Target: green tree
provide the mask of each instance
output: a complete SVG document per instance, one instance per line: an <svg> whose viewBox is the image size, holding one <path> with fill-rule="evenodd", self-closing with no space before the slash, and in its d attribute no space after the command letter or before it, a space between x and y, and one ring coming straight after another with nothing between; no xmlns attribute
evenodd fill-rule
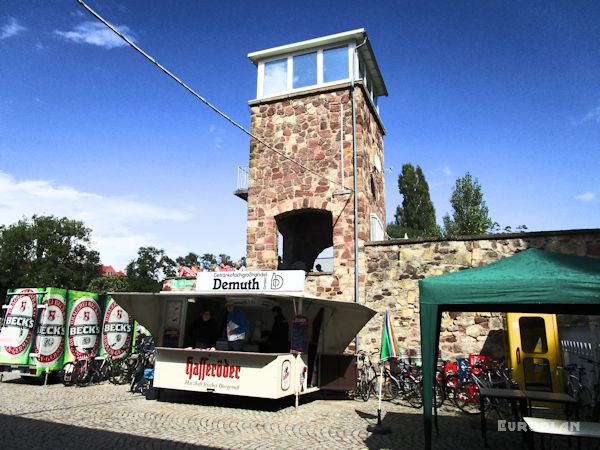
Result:
<svg viewBox="0 0 600 450"><path fill-rule="evenodd" d="M476 178L474 179L468 171L464 177L459 177L456 181L455 187L450 200L453 210L452 218L448 213L444 217L444 234L447 236L470 235L484 234L492 229L494 225L494 221L490 218L488 208L483 198L483 194L481 186Z"/></svg>
<svg viewBox="0 0 600 450"><path fill-rule="evenodd" d="M190 268L193 266L200 266L201 262L201 261L200 257L196 254L192 252L191 252L186 256L184 257L180 257L176 258L176 263Z"/></svg>
<svg viewBox="0 0 600 450"><path fill-rule="evenodd" d="M137 258L129 263L126 268L126 272L129 283L129 290L140 292L159 292L162 287L162 280L166 277L175 275L175 262L165 254L164 250L153 247L139 247Z"/></svg>
<svg viewBox="0 0 600 450"><path fill-rule="evenodd" d="M406 234L412 238L417 237L436 237L441 235L441 231L436 222L435 210L430 198L429 187L421 168L417 165L416 169L411 163L403 164L401 173L398 178L398 185L400 193L403 196L402 205L397 207L394 222L388 225L387 230L388 235L393 238L401 238Z"/></svg>
<svg viewBox="0 0 600 450"><path fill-rule="evenodd" d="M232 260L230 256L226 254L219 254L219 264L223 263L230 266L233 266L233 264Z"/></svg>
<svg viewBox="0 0 600 450"><path fill-rule="evenodd" d="M214 254L206 253L201 256L200 260L202 265L203 270L207 270L213 267L213 266L217 264L217 260Z"/></svg>
<svg viewBox="0 0 600 450"><path fill-rule="evenodd" d="M103 293L112 292L124 292L129 290L129 281L127 277L123 276L99 276L101 277L94 278L89 284L87 288L88 291Z"/></svg>
<svg viewBox="0 0 600 450"><path fill-rule="evenodd" d="M91 280L100 274L99 252L91 249L91 230L79 221L51 216L34 216L30 219L23 219L14 224L0 227L0 295L4 295L6 288L23 287L44 287L51 286L82 290L86 289Z"/></svg>

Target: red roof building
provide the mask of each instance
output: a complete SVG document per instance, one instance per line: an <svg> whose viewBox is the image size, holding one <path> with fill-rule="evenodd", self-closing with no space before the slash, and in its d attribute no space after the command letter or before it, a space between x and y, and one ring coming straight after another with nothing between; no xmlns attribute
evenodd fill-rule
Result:
<svg viewBox="0 0 600 450"><path fill-rule="evenodd" d="M107 266L103 265L101 268L101 275L104 276L121 276L121 277L125 276L124 272L120 271L116 271L112 266Z"/></svg>

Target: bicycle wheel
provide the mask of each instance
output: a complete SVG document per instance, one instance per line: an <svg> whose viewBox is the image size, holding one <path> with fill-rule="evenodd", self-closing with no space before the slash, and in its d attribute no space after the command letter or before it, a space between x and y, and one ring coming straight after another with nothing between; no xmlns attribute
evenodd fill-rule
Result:
<svg viewBox="0 0 600 450"><path fill-rule="evenodd" d="M361 399L361 400L365 402L369 400L370 396L370 383L368 380L364 379L360 380L356 397Z"/></svg>
<svg viewBox="0 0 600 450"><path fill-rule="evenodd" d="M107 379L108 371L108 363L105 361L98 361L94 360L90 362L90 379L91 383L101 383Z"/></svg>
<svg viewBox="0 0 600 450"><path fill-rule="evenodd" d="M76 381L75 381L78 386L83 387L89 385L91 381L91 372L90 365L89 361L85 360L79 360L75 362L75 370L77 374Z"/></svg>
<svg viewBox="0 0 600 450"><path fill-rule="evenodd" d="M433 390L433 397L435 404L436 408L438 408L442 406L444 401L444 391L442 385L438 382L437 381L434 385Z"/></svg>
<svg viewBox="0 0 600 450"><path fill-rule="evenodd" d="M410 406L414 408L421 408L423 404L422 393L422 388L421 384L412 379L409 379L406 386L407 390L406 394L407 396L407 400Z"/></svg>
<svg viewBox="0 0 600 450"><path fill-rule="evenodd" d="M460 386L456 392L455 398L454 400L456 405L459 409L465 413L470 414L476 414L480 412L479 393L477 389L475 384L467 384Z"/></svg>
<svg viewBox="0 0 600 450"><path fill-rule="evenodd" d="M509 400L505 399L498 398L494 398L490 400L486 399L486 403L483 407L490 410L487 414L494 412L499 420L508 420L512 415L512 406Z"/></svg>
<svg viewBox="0 0 600 450"><path fill-rule="evenodd" d="M580 385L575 392L571 394L577 401L577 406L579 413L580 417L584 420L591 420L592 418L594 406L592 402L592 395L590 389L584 385Z"/></svg>
<svg viewBox="0 0 600 450"><path fill-rule="evenodd" d="M72 386L75 382L76 374L75 370L75 366L73 362L66 362L63 366L60 372L60 379L64 386Z"/></svg>
<svg viewBox="0 0 600 450"><path fill-rule="evenodd" d="M130 384L134 375L137 359L137 358L133 356L128 357L123 359L120 366L121 370L123 374L123 379L121 384Z"/></svg>
<svg viewBox="0 0 600 450"><path fill-rule="evenodd" d="M401 390L400 386L399 381L392 377L386 377L386 379L383 390L382 395L384 399L390 401L395 399L399 397Z"/></svg>
<svg viewBox="0 0 600 450"><path fill-rule="evenodd" d="M123 384L126 382L128 374L128 368L127 363L125 358L122 359L112 360L108 368L107 377L110 383L117 385Z"/></svg>
<svg viewBox="0 0 600 450"><path fill-rule="evenodd" d="M455 400L459 384L459 377L455 374L450 374L446 376L445 382L444 395L445 399L449 400L453 404L455 404Z"/></svg>
<svg viewBox="0 0 600 450"><path fill-rule="evenodd" d="M144 380L140 388L140 393L145 397L148 391L151 387L152 381L148 379L144 379Z"/></svg>

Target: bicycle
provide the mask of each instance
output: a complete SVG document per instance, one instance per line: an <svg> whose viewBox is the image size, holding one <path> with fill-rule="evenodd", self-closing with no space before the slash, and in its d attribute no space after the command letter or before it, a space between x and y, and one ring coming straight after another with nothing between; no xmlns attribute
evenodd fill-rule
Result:
<svg viewBox="0 0 600 450"><path fill-rule="evenodd" d="M579 413L585 419L590 418L593 414L594 407L593 402L592 392L582 381L585 375L585 368L582 367L575 364L569 364L563 368L568 374L566 382L566 392L576 400ZM579 357L586 360L588 358ZM588 362L593 362L592 360L588 360Z"/></svg>
<svg viewBox="0 0 600 450"><path fill-rule="evenodd" d="M66 386L71 386L75 384L79 386L84 386L88 384L90 380L90 376L89 363L91 358L92 360L91 352L94 348L83 348L84 352L86 352L86 356L64 364L60 372L60 376L62 383Z"/></svg>
<svg viewBox="0 0 600 450"><path fill-rule="evenodd" d="M411 407L418 408L422 407L422 400L421 375L410 363L398 361L395 374L384 363L382 383L382 399L389 401L399 398L408 402ZM375 390L375 384L376 380L372 380L372 390ZM392 366L392 361L389 366Z"/></svg>
<svg viewBox="0 0 600 450"><path fill-rule="evenodd" d="M151 336L144 336L141 341L141 345L138 346L139 350L138 356L137 356L133 370L133 374L130 385L130 392L139 392L144 394L150 386L150 381L146 374L147 374L146 369L153 369L155 360L155 352L154 341Z"/></svg>
<svg viewBox="0 0 600 450"><path fill-rule="evenodd" d="M593 387L593 391L591 393L591 405L592 403L591 412L591 420L595 422L600 421L600 374L599 374ZM579 356L579 358L595 366L596 366L595 373L599 370L600 366L600 362L591 359L583 356Z"/></svg>
<svg viewBox="0 0 600 450"><path fill-rule="evenodd" d="M457 363L443 360L438 362L438 366L436 369L436 376L434 388L435 393L434 398L436 402L435 407L441 407L446 400L453 403L459 382L457 370Z"/></svg>
<svg viewBox="0 0 600 450"><path fill-rule="evenodd" d="M477 363L472 366L462 367L459 371L459 375L462 371L463 376L459 377L458 388L454 397L454 401L457 407L462 411L468 414L477 414L480 410L480 389L484 388L509 389L514 388L514 382L507 376L502 364L489 359ZM484 407L486 411L494 411L499 419L508 419L512 411L512 406L509 400L498 398L485 398Z"/></svg>
<svg viewBox="0 0 600 450"><path fill-rule="evenodd" d="M372 389L372 382L376 379L377 375L373 363L372 365L371 357L379 351L377 350L368 354L363 351L359 351L356 355L360 367L358 370L357 385L354 394L354 398L360 398L364 401L368 401L370 397Z"/></svg>
<svg viewBox="0 0 600 450"><path fill-rule="evenodd" d="M116 359L112 358L108 373L108 381L116 385L130 384L133 377L137 358L130 355Z"/></svg>

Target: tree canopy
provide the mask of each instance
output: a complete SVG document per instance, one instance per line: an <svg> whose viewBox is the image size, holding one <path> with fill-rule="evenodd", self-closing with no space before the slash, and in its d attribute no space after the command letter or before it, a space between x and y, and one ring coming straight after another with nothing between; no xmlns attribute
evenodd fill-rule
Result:
<svg viewBox="0 0 600 450"><path fill-rule="evenodd" d="M201 265L201 258L196 254L192 252L188 253L185 257L177 257L176 259L176 263L183 266L190 267L195 266L200 267Z"/></svg>
<svg viewBox="0 0 600 450"><path fill-rule="evenodd" d="M137 258L129 263L126 268L126 272L129 283L129 287L131 291L147 292L157 292L161 290L162 286L161 282L165 277L175 275L175 271L176 263L166 255L164 250L153 247L139 247Z"/></svg>
<svg viewBox="0 0 600 450"><path fill-rule="evenodd" d="M96 278L91 281L87 288L88 291L101 293L114 292L123 292L130 291L128 278L125 276L114 276L101 276Z"/></svg>
<svg viewBox="0 0 600 450"><path fill-rule="evenodd" d="M430 198L429 187L421 168L417 165L416 169L411 163L403 164L401 173L398 178L398 185L400 193L403 196L402 205L397 207L394 222L388 225L387 230L389 236L393 238L402 238L405 234L412 238L419 237L436 237L441 235L440 229L436 222L435 211L433 204Z"/></svg>
<svg viewBox="0 0 600 450"><path fill-rule="evenodd" d="M464 177L459 177L456 181L455 187L450 200L453 209L452 218L448 213L444 217L444 234L447 236L472 235L483 234L491 230L494 225L494 221L490 218L488 208L483 198L483 194L481 186L476 178L474 179L468 171Z"/></svg>
<svg viewBox="0 0 600 450"><path fill-rule="evenodd" d="M30 219L25 218L11 225L0 225L0 301L4 298L7 288L28 287L56 287L105 293L109 292L128 291L156 292L161 290L163 278L176 275L176 263L166 255L165 251L151 246L139 248L136 258L127 265L126 272L127 276L101 276L99 253L91 248L91 230L80 221L50 216L34 216ZM177 258L177 264L189 267L196 266L214 270L219 261L232 265L231 256L224 254L214 255L207 252L201 256L190 251L186 256Z"/></svg>
<svg viewBox="0 0 600 450"><path fill-rule="evenodd" d="M19 287L41 287L56 286L71 289L85 290L88 286L89 282L100 274L99 252L91 249L91 230L87 228L79 221L51 216L34 216L30 219L23 219L14 224L0 227L0 295L8 288Z"/></svg>

